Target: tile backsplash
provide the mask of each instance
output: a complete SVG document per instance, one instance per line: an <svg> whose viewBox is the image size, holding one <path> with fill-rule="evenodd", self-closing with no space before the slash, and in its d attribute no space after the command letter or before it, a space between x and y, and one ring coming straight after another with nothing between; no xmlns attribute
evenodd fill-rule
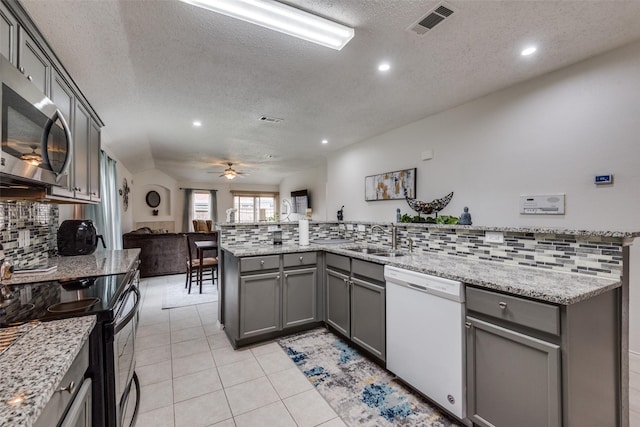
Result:
<svg viewBox="0 0 640 427"><path fill-rule="evenodd" d="M33 202L12 202L0 201L0 240L4 249L5 258L18 269L40 266L46 264L50 252L55 251L57 244L56 232L59 224L59 211L58 206L54 204ZM19 247L18 237L20 232L27 230L29 234L29 246Z"/></svg>
<svg viewBox="0 0 640 427"><path fill-rule="evenodd" d="M568 232L509 231L504 232L504 243L487 242L484 229L478 228L437 226L429 225L423 226L396 224L398 248L407 252L409 237L413 242L414 252L436 253L474 259L560 271L585 274L618 279L622 274L624 238L612 236L585 233L575 234ZM372 223L355 224L331 222L310 222L309 227L310 239L345 238L352 239L356 244L391 245L390 233L377 230L371 233ZM227 246L272 244L273 235L267 229L270 224L221 224L219 228L221 233L221 242ZM298 222L283 222L279 224L284 243L298 243ZM389 232L390 224L381 224ZM364 231L358 229L358 225L364 226Z"/></svg>

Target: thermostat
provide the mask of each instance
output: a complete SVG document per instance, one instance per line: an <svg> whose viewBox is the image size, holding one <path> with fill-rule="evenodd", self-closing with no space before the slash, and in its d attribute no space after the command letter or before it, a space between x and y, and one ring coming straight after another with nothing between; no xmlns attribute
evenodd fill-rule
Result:
<svg viewBox="0 0 640 427"><path fill-rule="evenodd" d="M563 215L565 212L565 194L555 194L551 195L520 195L520 213L523 214L546 215Z"/></svg>
<svg viewBox="0 0 640 427"><path fill-rule="evenodd" d="M613 182L613 176L612 174L609 174L605 175L596 175L594 181L595 185L612 184Z"/></svg>

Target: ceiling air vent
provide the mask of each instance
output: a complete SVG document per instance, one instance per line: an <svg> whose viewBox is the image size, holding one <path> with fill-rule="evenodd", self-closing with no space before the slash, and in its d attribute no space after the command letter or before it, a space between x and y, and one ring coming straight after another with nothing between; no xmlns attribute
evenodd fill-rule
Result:
<svg viewBox="0 0 640 427"><path fill-rule="evenodd" d="M272 117L266 116L262 116L258 119L261 121L272 123L279 123L283 121L283 119L279 118Z"/></svg>
<svg viewBox="0 0 640 427"><path fill-rule="evenodd" d="M424 34L449 17L454 14L454 10L448 5L444 3L440 3L415 23L411 25L408 29L420 35Z"/></svg>

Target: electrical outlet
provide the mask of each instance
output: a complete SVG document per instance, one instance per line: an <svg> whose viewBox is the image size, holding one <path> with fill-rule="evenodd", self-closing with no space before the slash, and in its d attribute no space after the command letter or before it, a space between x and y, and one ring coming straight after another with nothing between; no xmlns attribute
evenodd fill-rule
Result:
<svg viewBox="0 0 640 427"><path fill-rule="evenodd" d="M346 224L347 230L349 231L353 231L353 224Z"/></svg>
<svg viewBox="0 0 640 427"><path fill-rule="evenodd" d="M366 228L364 224L358 224L357 226L357 230L360 232L365 232L366 230Z"/></svg>
<svg viewBox="0 0 640 427"><path fill-rule="evenodd" d="M26 229L28 230L24 230L25 233L24 238L24 246L26 247L30 246L30 230Z"/></svg>
<svg viewBox="0 0 640 427"><path fill-rule="evenodd" d="M269 233L270 232L278 231L279 227L276 225L269 225L267 228Z"/></svg>
<svg viewBox="0 0 640 427"><path fill-rule="evenodd" d="M504 233L502 232L498 232L486 231L485 234L485 242L488 243L504 243Z"/></svg>
<svg viewBox="0 0 640 427"><path fill-rule="evenodd" d="M18 247L22 248L28 245L28 234L29 230L19 230L18 237Z"/></svg>
<svg viewBox="0 0 640 427"><path fill-rule="evenodd" d="M344 231L345 229L345 225L343 224L339 224L339 230Z"/></svg>

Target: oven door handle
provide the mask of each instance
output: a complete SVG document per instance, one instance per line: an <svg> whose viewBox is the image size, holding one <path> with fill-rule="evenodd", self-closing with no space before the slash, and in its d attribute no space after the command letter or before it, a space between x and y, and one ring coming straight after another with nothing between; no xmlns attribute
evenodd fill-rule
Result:
<svg viewBox="0 0 640 427"><path fill-rule="evenodd" d="M139 289L135 285L131 285L128 293L133 292L136 294L136 301L133 307L121 320L114 323L114 336L128 324L133 318L136 314L138 310L141 300L141 295Z"/></svg>

